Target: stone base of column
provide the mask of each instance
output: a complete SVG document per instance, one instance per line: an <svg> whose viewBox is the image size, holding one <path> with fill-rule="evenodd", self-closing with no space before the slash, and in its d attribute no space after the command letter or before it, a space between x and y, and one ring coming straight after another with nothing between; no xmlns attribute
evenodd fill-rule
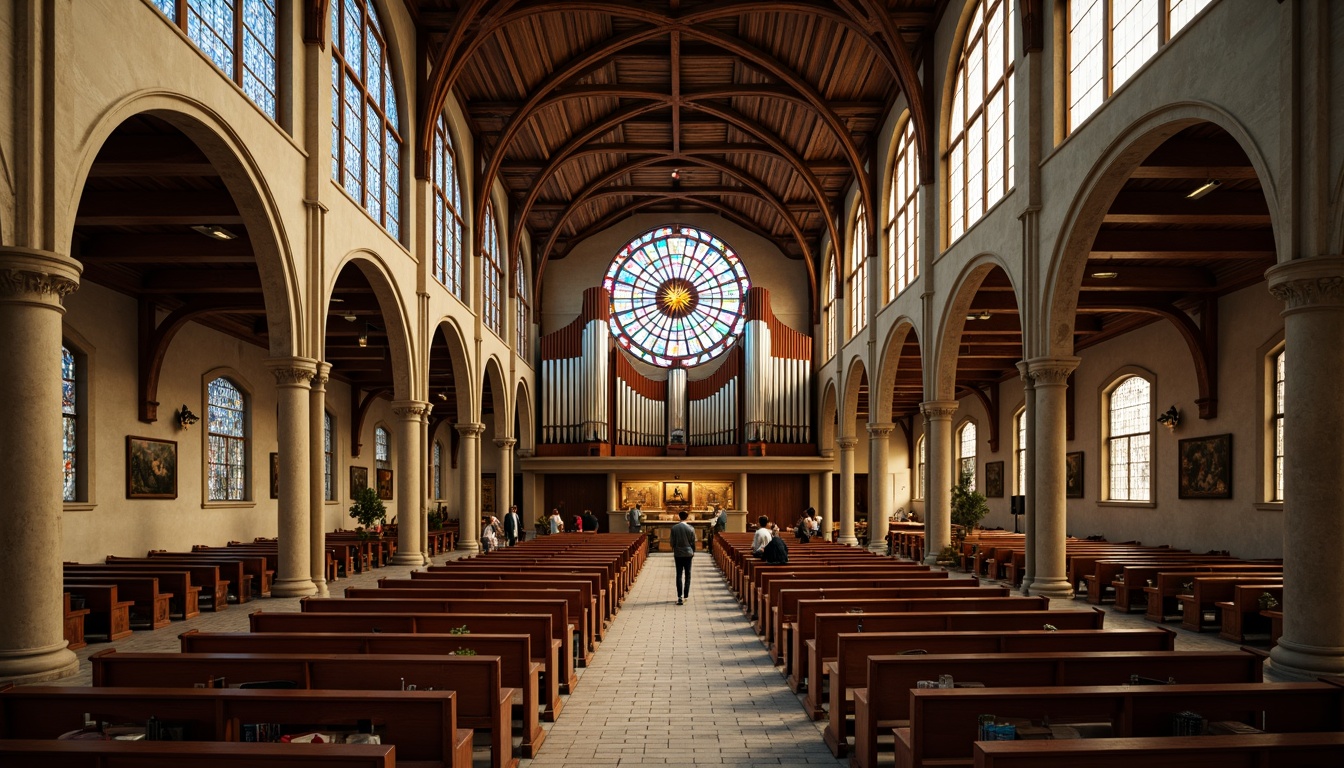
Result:
<svg viewBox="0 0 1344 768"><path fill-rule="evenodd" d="M316 589L316 596L321 597L329 597L330 594L327 582L323 579L314 579L313 583Z"/></svg>
<svg viewBox="0 0 1344 768"><path fill-rule="evenodd" d="M844 535L838 538L838 543L849 546L859 546L859 540L854 536L845 537Z"/></svg>
<svg viewBox="0 0 1344 768"><path fill-rule="evenodd" d="M456 549L463 552L476 553L480 552L480 546L478 541L468 541L464 540L460 541Z"/></svg>
<svg viewBox="0 0 1344 768"><path fill-rule="evenodd" d="M1034 596L1038 595L1047 597L1053 600L1071 600L1076 596L1073 588L1066 578L1052 579L1038 579L1030 586L1030 593Z"/></svg>
<svg viewBox="0 0 1344 768"><path fill-rule="evenodd" d="M301 597L315 595L318 590L311 579L277 579L272 584L271 593L273 597Z"/></svg>
<svg viewBox="0 0 1344 768"><path fill-rule="evenodd" d="M422 553L418 552L405 552L399 551L391 558L391 564L403 566L419 566L424 564Z"/></svg>
<svg viewBox="0 0 1344 768"><path fill-rule="evenodd" d="M936 555L926 555L922 563L929 566L936 566L938 561Z"/></svg>
<svg viewBox="0 0 1344 768"><path fill-rule="evenodd" d="M79 662L74 652L68 650L66 641L40 648L0 651L0 682L12 683L17 685L30 684L72 676L78 673Z"/></svg>
<svg viewBox="0 0 1344 768"><path fill-rule="evenodd" d="M1270 668L1276 677L1280 676L1306 682L1314 682L1318 677L1328 675L1333 676L1344 675L1344 647L1321 647L1304 645L1280 638L1279 642L1270 652Z"/></svg>

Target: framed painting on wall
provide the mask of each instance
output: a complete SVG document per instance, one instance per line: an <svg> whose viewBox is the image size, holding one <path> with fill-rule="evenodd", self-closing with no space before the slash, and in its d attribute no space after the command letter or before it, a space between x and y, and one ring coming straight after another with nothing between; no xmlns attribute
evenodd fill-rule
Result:
<svg viewBox="0 0 1344 768"><path fill-rule="evenodd" d="M126 460L127 464L127 499L175 499L177 495L177 442L134 436L127 436Z"/></svg>
<svg viewBox="0 0 1344 768"><path fill-rule="evenodd" d="M1066 498L1084 498L1084 452L1070 452L1066 454Z"/></svg>
<svg viewBox="0 0 1344 768"><path fill-rule="evenodd" d="M622 482L620 489L620 503L622 508L630 508L638 504L645 509L661 507L661 484L657 482Z"/></svg>
<svg viewBox="0 0 1344 768"><path fill-rule="evenodd" d="M1004 494L1003 478L1004 466L1004 461L996 461L985 463L985 496L988 498L1002 498Z"/></svg>
<svg viewBox="0 0 1344 768"><path fill-rule="evenodd" d="M663 482L663 507L677 507L688 506L691 501L691 484L688 482Z"/></svg>
<svg viewBox="0 0 1344 768"><path fill-rule="evenodd" d="M270 499L278 499L279 495L279 464L277 451L269 454L270 459L269 463L270 473Z"/></svg>
<svg viewBox="0 0 1344 768"><path fill-rule="evenodd" d="M734 483L730 481L696 481L693 486L693 504L697 507L710 507L716 503L727 509L734 509Z"/></svg>
<svg viewBox="0 0 1344 768"><path fill-rule="evenodd" d="M350 466L350 488L351 498L355 498L361 492L368 487L368 467Z"/></svg>
<svg viewBox="0 0 1344 768"><path fill-rule="evenodd" d="M394 498L393 493L393 470L378 468L376 472L377 489L379 498L383 500L391 500Z"/></svg>
<svg viewBox="0 0 1344 768"><path fill-rule="evenodd" d="M481 512L483 517L487 517L496 514L496 477L494 473L487 473L482 475L481 480Z"/></svg>
<svg viewBox="0 0 1344 768"><path fill-rule="evenodd" d="M1179 482L1178 497L1182 499L1227 499L1232 497L1232 480L1231 433L1199 438L1183 439L1179 441Z"/></svg>

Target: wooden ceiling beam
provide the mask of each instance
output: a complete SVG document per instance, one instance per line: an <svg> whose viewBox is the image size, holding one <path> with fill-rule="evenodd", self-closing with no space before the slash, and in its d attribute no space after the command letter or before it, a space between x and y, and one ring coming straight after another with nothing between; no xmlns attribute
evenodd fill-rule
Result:
<svg viewBox="0 0 1344 768"><path fill-rule="evenodd" d="M1150 154L1143 162L1143 166L1249 166L1250 164L1245 152L1237 141L1231 135L1223 134L1215 137L1176 136L1167 140Z"/></svg>
<svg viewBox="0 0 1344 768"><path fill-rule="evenodd" d="M241 225L243 221L230 194L223 190L202 191L196 190L103 190L86 189L81 198L75 222L77 226L139 226L217 224L222 225Z"/></svg>
<svg viewBox="0 0 1344 768"><path fill-rule="evenodd" d="M76 258L86 262L132 264L195 264L218 265L254 263L255 257L252 246L244 231L240 230L236 239L227 241L214 239L194 232L165 234L121 234L107 233L79 238Z"/></svg>
<svg viewBox="0 0 1344 768"><path fill-rule="evenodd" d="M205 270L186 268L174 268L146 272L142 279L141 291L146 294L211 294L252 293L261 291L261 280L257 269L218 270Z"/></svg>
<svg viewBox="0 0 1344 768"><path fill-rule="evenodd" d="M1187 229L1183 230L1102 230L1098 232L1089 255L1089 259L1237 259L1273 257L1276 252L1273 232L1269 230Z"/></svg>
<svg viewBox="0 0 1344 768"><path fill-rule="evenodd" d="M704 144L682 144L681 154L687 156L706 156L739 154L770 158L784 162L774 150L764 144L730 143ZM625 143L593 143L572 152L569 159L574 160L595 155L644 154L666 155L671 152L668 144ZM849 173L849 165L846 161L824 158L808 158L806 162L809 168L817 174ZM546 167L546 160L512 159L505 161L501 166L504 173L538 173Z"/></svg>
<svg viewBox="0 0 1344 768"><path fill-rule="evenodd" d="M1195 267L1174 267L1142 266L1127 264L1116 265L1101 261L1089 261L1081 288L1090 291L1139 291L1162 290L1197 292L1215 290L1218 286L1214 273L1206 269ZM1101 278L1094 275L1114 272L1118 275L1113 278Z"/></svg>
<svg viewBox="0 0 1344 768"><path fill-rule="evenodd" d="M1188 179L1194 182L1201 182L1208 179L1229 180L1249 180L1259 178L1252 165L1228 165L1206 166L1190 165L1188 162L1184 164L1162 165L1141 165L1131 174L1130 178L1139 179Z"/></svg>

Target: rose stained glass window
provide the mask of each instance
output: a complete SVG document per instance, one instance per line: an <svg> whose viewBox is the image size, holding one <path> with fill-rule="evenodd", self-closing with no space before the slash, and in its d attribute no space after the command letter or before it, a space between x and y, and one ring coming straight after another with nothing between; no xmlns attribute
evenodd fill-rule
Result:
<svg viewBox="0 0 1344 768"><path fill-rule="evenodd" d="M685 226L664 226L642 234L620 249L610 267L603 284L611 296L610 330L620 346L638 358L659 367L693 366L713 359L731 347L744 325L744 300L751 283L739 256L722 240L708 232Z"/></svg>

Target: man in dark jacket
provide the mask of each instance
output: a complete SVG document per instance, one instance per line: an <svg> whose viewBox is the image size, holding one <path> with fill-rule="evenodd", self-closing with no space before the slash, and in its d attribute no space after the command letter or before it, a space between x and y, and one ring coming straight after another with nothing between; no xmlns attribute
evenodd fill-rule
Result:
<svg viewBox="0 0 1344 768"><path fill-rule="evenodd" d="M676 570L677 605L682 605L684 600L688 600L690 583L691 567L695 552L696 534L693 527L687 521L688 511L683 510L678 513L681 522L671 528L670 535Z"/></svg>
<svg viewBox="0 0 1344 768"><path fill-rule="evenodd" d="M599 519L591 510L585 509L583 515L583 530L589 532L599 532Z"/></svg>
<svg viewBox="0 0 1344 768"><path fill-rule="evenodd" d="M505 515L503 522L505 541L505 545L511 547L518 543L520 539L521 525L521 520L517 510L517 505L509 506L508 512Z"/></svg>

